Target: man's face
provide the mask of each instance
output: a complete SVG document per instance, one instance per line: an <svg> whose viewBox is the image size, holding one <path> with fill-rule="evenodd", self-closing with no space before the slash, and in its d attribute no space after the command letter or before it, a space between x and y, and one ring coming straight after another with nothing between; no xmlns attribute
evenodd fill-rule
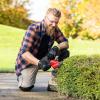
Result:
<svg viewBox="0 0 100 100"><path fill-rule="evenodd" d="M46 30L48 35L52 35L54 33L55 29L58 24L59 20L59 18L54 16L54 15L50 13L50 14L47 15L45 19Z"/></svg>

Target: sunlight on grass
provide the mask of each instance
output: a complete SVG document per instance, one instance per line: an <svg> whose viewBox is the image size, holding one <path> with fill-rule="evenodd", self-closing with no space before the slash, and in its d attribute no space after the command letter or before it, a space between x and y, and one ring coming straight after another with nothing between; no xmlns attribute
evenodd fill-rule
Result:
<svg viewBox="0 0 100 100"><path fill-rule="evenodd" d="M83 55L81 54L89 55L96 54L100 54L100 41L99 40L97 41L98 40L94 41L89 40L91 41L86 40L82 41L84 40L78 40L74 39L76 40L69 39L69 43L70 47L69 48L71 55L71 56L74 55Z"/></svg>
<svg viewBox="0 0 100 100"><path fill-rule="evenodd" d="M9 71L7 72L12 71L14 71L15 67L15 61L17 56L18 50L19 52L19 47L20 47L23 36L25 32L25 30L20 29L8 26L0 25L0 72L5 71Z"/></svg>

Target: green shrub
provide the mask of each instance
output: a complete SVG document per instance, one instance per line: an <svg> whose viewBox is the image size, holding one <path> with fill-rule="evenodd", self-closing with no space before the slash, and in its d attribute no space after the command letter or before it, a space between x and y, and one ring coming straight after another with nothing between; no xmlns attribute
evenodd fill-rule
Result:
<svg viewBox="0 0 100 100"><path fill-rule="evenodd" d="M83 55L79 55L81 56L74 56L70 57L64 61L62 65L58 71L57 76L58 90L59 92L64 94L68 96L71 96L77 98L81 98L83 100L100 100L100 55L93 55L89 56Z"/></svg>

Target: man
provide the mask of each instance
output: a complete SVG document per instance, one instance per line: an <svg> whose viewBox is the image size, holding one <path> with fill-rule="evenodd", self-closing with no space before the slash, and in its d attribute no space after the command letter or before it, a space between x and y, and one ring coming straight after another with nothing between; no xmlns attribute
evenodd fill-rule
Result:
<svg viewBox="0 0 100 100"><path fill-rule="evenodd" d="M58 60L61 61L67 57L69 56L69 52L67 51L68 47L68 40L65 38L60 30L57 25L58 25L59 20L61 16L61 12L55 8L49 8L46 14L44 19L40 22L33 23L33 24L29 26L23 39L22 45L18 54L18 56L16 60L16 68L15 68L18 81L18 85L21 90L24 91L30 91L34 86L35 81L38 70L41 69L44 71L46 71L51 68L50 61L50 60L55 59L55 58L58 54ZM53 47L52 48L54 41L57 41L58 45Z"/></svg>

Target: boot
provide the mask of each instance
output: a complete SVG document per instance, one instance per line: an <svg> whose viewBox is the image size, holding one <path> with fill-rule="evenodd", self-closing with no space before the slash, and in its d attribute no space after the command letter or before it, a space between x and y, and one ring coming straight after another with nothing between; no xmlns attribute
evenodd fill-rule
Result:
<svg viewBox="0 0 100 100"><path fill-rule="evenodd" d="M47 89L48 91L57 92L57 81L56 83L57 79L56 77L57 71L58 70L52 70L51 75L52 78L49 80Z"/></svg>

